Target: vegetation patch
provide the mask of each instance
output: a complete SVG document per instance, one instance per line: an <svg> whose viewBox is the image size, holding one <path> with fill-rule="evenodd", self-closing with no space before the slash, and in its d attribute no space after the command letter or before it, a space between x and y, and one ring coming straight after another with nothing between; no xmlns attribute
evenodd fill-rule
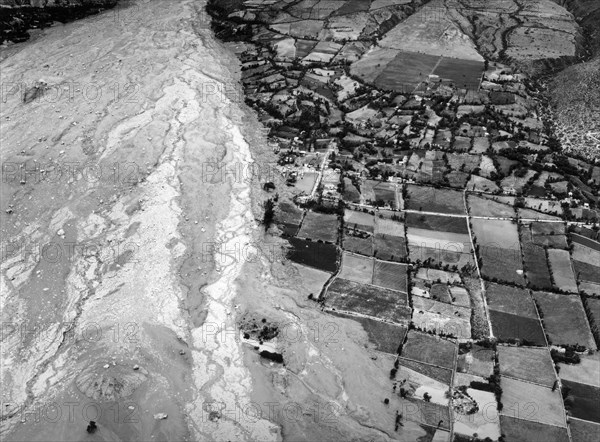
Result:
<svg viewBox="0 0 600 442"><path fill-rule="evenodd" d="M567 380L563 380L562 385L562 392L565 408L570 415L583 420L600 423L600 388Z"/></svg>
<svg viewBox="0 0 600 442"><path fill-rule="evenodd" d="M299 264L310 266L333 274L337 269L337 248L335 245L310 241L297 238L289 238L291 248L287 254L287 258Z"/></svg>
<svg viewBox="0 0 600 442"><path fill-rule="evenodd" d="M408 334L408 338L406 343L403 347L401 354L402 357L450 369L454 369L454 360L456 344L448 340L417 331L411 330Z"/></svg>

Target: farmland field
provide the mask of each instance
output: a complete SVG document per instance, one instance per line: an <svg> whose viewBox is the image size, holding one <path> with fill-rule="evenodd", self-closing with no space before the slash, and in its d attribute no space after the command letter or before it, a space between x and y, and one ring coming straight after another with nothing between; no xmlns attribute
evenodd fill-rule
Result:
<svg viewBox="0 0 600 442"><path fill-rule="evenodd" d="M373 246L373 242L371 237L367 238L362 238L344 235L343 242L343 249L351 252L356 253L367 256L373 256L374 251Z"/></svg>
<svg viewBox="0 0 600 442"><path fill-rule="evenodd" d="M367 334L369 340L377 351L393 354L397 354L399 347L402 343L407 333L407 328L399 325L391 324L367 318L341 314L336 312L331 312L336 316L347 318L359 322Z"/></svg>
<svg viewBox="0 0 600 442"><path fill-rule="evenodd" d="M390 289L401 291L407 293L407 266L403 264L398 264L379 261L375 261L372 283L374 285Z"/></svg>
<svg viewBox="0 0 600 442"><path fill-rule="evenodd" d="M537 319L537 314L534 302L526 289L492 283L486 283L486 295L489 308L495 310L510 314L517 315L529 318Z"/></svg>
<svg viewBox="0 0 600 442"><path fill-rule="evenodd" d="M497 348L501 375L544 385L551 388L556 380L553 362L549 352L546 348L516 347L514 346L498 345Z"/></svg>
<svg viewBox="0 0 600 442"><path fill-rule="evenodd" d="M573 247L572 254L573 260L579 261L594 266L600 266L600 251L595 250L589 247L582 245L575 241L573 241Z"/></svg>
<svg viewBox="0 0 600 442"><path fill-rule="evenodd" d="M468 234L468 228L466 218L441 216L415 213L408 213L405 222L406 226L416 228L462 234Z"/></svg>
<svg viewBox="0 0 600 442"><path fill-rule="evenodd" d="M460 88L465 87L471 90L477 90L479 87L484 65L482 61L467 60L455 58L450 58L442 57L437 67L433 73L439 76L444 82L451 82Z"/></svg>
<svg viewBox="0 0 600 442"><path fill-rule="evenodd" d="M467 352L463 354L459 353L457 363L457 373L468 373L468 374L486 378L492 375L493 373L495 361L495 355L494 350L485 348L473 343L472 348Z"/></svg>
<svg viewBox="0 0 600 442"><path fill-rule="evenodd" d="M529 318L516 315L493 310L490 310L490 319L492 323L492 329L495 337L503 341L517 339L532 345L545 346L546 342L544 332L538 319Z"/></svg>
<svg viewBox="0 0 600 442"><path fill-rule="evenodd" d="M522 261L519 249L502 248L491 246L480 246L479 253L483 262L481 268L482 275L489 279L495 278L501 281L505 281L510 283L514 283L521 286L525 286L525 281L521 273L522 269Z"/></svg>
<svg viewBox="0 0 600 442"><path fill-rule="evenodd" d="M559 427L552 425L547 425L522 419L518 419L501 414L500 419L500 424L502 432L505 436L505 441L518 442L546 441L559 442L569 442L570 440L566 428ZM573 438L573 442L584 442L582 441L577 441Z"/></svg>
<svg viewBox="0 0 600 442"><path fill-rule="evenodd" d="M544 248L535 244L531 240L528 232L522 235L521 247L522 247L524 267L528 280L532 287L540 289L552 289L552 281L546 257L546 252Z"/></svg>
<svg viewBox="0 0 600 442"><path fill-rule="evenodd" d="M452 371L448 369L439 367L432 365L419 362L401 357L399 359L400 365L409 368L432 378L436 380L449 386L452 379Z"/></svg>
<svg viewBox="0 0 600 442"><path fill-rule="evenodd" d="M471 388L467 388L466 393L478 404L478 411L472 414L463 414L456 411L454 415L455 422L453 428L455 433L470 436L477 433L479 440L497 440L501 435L499 416L497 409L497 402L494 393Z"/></svg>
<svg viewBox="0 0 600 442"><path fill-rule="evenodd" d="M600 243L598 243L598 242L583 236L573 233L572 232L571 237L572 241L579 244L590 248L597 251L600 251Z"/></svg>
<svg viewBox="0 0 600 442"><path fill-rule="evenodd" d="M404 224L400 222L385 218L380 218L375 218L375 223L374 230L375 234L390 236L405 238L405 231Z"/></svg>
<svg viewBox="0 0 600 442"><path fill-rule="evenodd" d="M540 309L540 315L543 315L543 322L546 332L549 336L552 344L559 345L582 345L589 349L595 350L596 346L590 330L586 315L582 305L579 295L566 295L542 292L534 292L534 297Z"/></svg>
<svg viewBox="0 0 600 442"><path fill-rule="evenodd" d="M344 252L342 256L342 266L341 271L338 276L340 278L363 284L371 284L373 277L373 271L374 263L373 259Z"/></svg>
<svg viewBox="0 0 600 442"><path fill-rule="evenodd" d="M330 244L313 242L297 238L288 238L292 247L286 256L291 260L297 263L312 267L332 273L337 270L337 246Z"/></svg>
<svg viewBox="0 0 600 442"><path fill-rule="evenodd" d="M361 284L338 278L329 286L325 299L326 305L330 306L336 310L352 312L362 314L397 323L402 323L409 319L411 315L411 311L407 304L407 295L400 292L384 289L365 284Z"/></svg>
<svg viewBox="0 0 600 442"><path fill-rule="evenodd" d="M584 262L574 260L572 261L574 270L579 281L585 281L595 283L600 283L600 267L588 264Z"/></svg>
<svg viewBox="0 0 600 442"><path fill-rule="evenodd" d="M450 412L449 407L424 401L417 399L409 398L406 399L408 403L405 408L401 410L406 419L416 421L435 428L441 428L446 430L450 430Z"/></svg>
<svg viewBox="0 0 600 442"><path fill-rule="evenodd" d="M554 283L556 287L569 292L577 293L578 290L577 285L571 264L570 255L567 250L553 249L548 249L548 257Z"/></svg>
<svg viewBox="0 0 600 442"><path fill-rule="evenodd" d="M600 425L592 422L583 421L578 419L570 419L569 424L570 429L573 442L595 442L600 439Z"/></svg>
<svg viewBox="0 0 600 442"><path fill-rule="evenodd" d="M395 56L386 64L384 68L378 71L373 83L378 87L385 90L392 90L400 92L412 92L422 81L426 80L438 62L440 58L439 56L428 55L414 52L398 51L391 49L383 49L390 54L387 57ZM365 78L368 81L373 79ZM365 58L369 57L368 54Z"/></svg>
<svg viewBox="0 0 600 442"><path fill-rule="evenodd" d="M407 255L406 240L401 237L392 236L386 235L377 234L372 238L373 244L373 254L379 259L390 261L402 261Z"/></svg>
<svg viewBox="0 0 600 442"><path fill-rule="evenodd" d="M518 250L519 238L517 224L507 220L498 220L494 219L490 220L476 219L472 219L473 230L477 239L477 243L482 247L487 247L491 246L501 248Z"/></svg>
<svg viewBox="0 0 600 442"><path fill-rule="evenodd" d="M356 229L365 231L370 233L374 233L375 220L373 215L359 211L350 210L346 209L344 215L344 221L345 227L349 229L354 229L356 226Z"/></svg>
<svg viewBox="0 0 600 442"><path fill-rule="evenodd" d="M502 408L501 415L535 422L563 427L565 426L565 419L561 394L558 389L554 391L550 388L544 387L510 378L502 377L501 380L503 410Z"/></svg>
<svg viewBox="0 0 600 442"><path fill-rule="evenodd" d="M417 331L411 330L408 334L408 339L402 350L401 356L405 358L413 360L443 367L450 369L454 369L454 358L456 345L453 342Z"/></svg>
<svg viewBox="0 0 600 442"><path fill-rule="evenodd" d="M600 353L594 353L596 354L582 356L579 364L574 364L560 363L560 378L580 383L591 385L600 388Z"/></svg>
<svg viewBox="0 0 600 442"><path fill-rule="evenodd" d="M565 407L571 415L577 418L598 423L600 423L600 388L566 380L563 380L563 391L567 392L565 399Z"/></svg>
<svg viewBox="0 0 600 442"><path fill-rule="evenodd" d="M415 244L409 244L408 248L409 252L409 256L412 261L418 261L416 260L425 261L430 259L435 263L443 265L456 266L456 271L465 265L473 262L473 258L471 254L467 253L459 253L452 250L443 250L439 248L430 248Z"/></svg>
<svg viewBox="0 0 600 442"><path fill-rule="evenodd" d="M461 253L471 253L470 242L469 235L415 228L410 226L407 230L407 237L409 245L418 246L446 251Z"/></svg>
<svg viewBox="0 0 600 442"><path fill-rule="evenodd" d="M412 321L417 328L427 331L431 331L438 334L443 334L457 337L458 338L471 339L471 328L470 319L471 313L470 309L417 296L412 297L413 305L413 316Z"/></svg>
<svg viewBox="0 0 600 442"><path fill-rule="evenodd" d="M579 284L580 291L589 295L593 295L600 296L600 284L581 281Z"/></svg>
<svg viewBox="0 0 600 442"><path fill-rule="evenodd" d="M400 365L395 378L401 382L401 391L404 390L406 396L412 399L422 399L426 393L430 395L431 402L439 405L446 406L450 403L445 393L448 391L448 385L441 382L428 376L423 372L409 368L404 365Z"/></svg>
<svg viewBox="0 0 600 442"><path fill-rule="evenodd" d="M431 187L423 186L407 185L408 200L406 208L410 210L423 210L429 212L434 212L452 214L465 214L465 209L463 201L463 196L462 192L448 189L438 189Z"/></svg>
<svg viewBox="0 0 600 442"><path fill-rule="evenodd" d="M337 242L338 230L338 220L336 215L323 214L309 211L306 214L299 232L298 231L298 236L302 238L311 239L314 241L319 240L335 244Z"/></svg>

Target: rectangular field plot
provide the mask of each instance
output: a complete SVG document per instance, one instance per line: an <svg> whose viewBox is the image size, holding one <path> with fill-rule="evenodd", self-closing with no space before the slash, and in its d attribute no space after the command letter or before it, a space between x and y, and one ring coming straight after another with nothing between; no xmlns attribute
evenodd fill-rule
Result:
<svg viewBox="0 0 600 442"><path fill-rule="evenodd" d="M558 249L548 249L548 259L555 288L574 293L577 293L577 284L571 263L569 251Z"/></svg>
<svg viewBox="0 0 600 442"><path fill-rule="evenodd" d="M479 440L497 440L501 435L500 425L497 407L497 402L494 393L471 388L467 388L465 393L477 403L478 408L476 412L471 414L464 414L456 412L454 415L455 420L453 429L455 433L467 436L469 440L473 434L477 434Z"/></svg>
<svg viewBox="0 0 600 442"><path fill-rule="evenodd" d="M386 353L397 354L400 346L404 340L408 329L404 326L392 324L368 318L348 315L332 312L336 316L342 317L359 322L367 334L369 342L373 345L374 349Z"/></svg>
<svg viewBox="0 0 600 442"><path fill-rule="evenodd" d="M450 411L448 406L441 405L430 402L426 402L422 400L409 397L406 399L407 403L402 405L399 413L402 413L405 419L415 421L431 427L441 429L450 430Z"/></svg>
<svg viewBox="0 0 600 442"><path fill-rule="evenodd" d="M410 319L411 314L411 310L407 305L407 295L400 292L395 291L358 283L338 278L329 287L325 299L326 305L337 311L358 313L397 323L403 323Z"/></svg>
<svg viewBox="0 0 600 442"><path fill-rule="evenodd" d="M407 230L407 237L409 245L414 246L419 246L427 248L438 249L445 251L460 253L471 253L471 244L469 235L463 234L414 228L410 226Z"/></svg>
<svg viewBox="0 0 600 442"><path fill-rule="evenodd" d="M370 257L374 255L373 241L371 236L364 238L352 236L345 234L343 240L343 250L363 255Z"/></svg>
<svg viewBox="0 0 600 442"><path fill-rule="evenodd" d="M375 221L374 231L376 235L391 236L403 238L405 237L405 228L403 223L401 222L385 218L376 217L374 221Z"/></svg>
<svg viewBox="0 0 600 442"><path fill-rule="evenodd" d="M517 315L529 318L537 319L538 317L535 305L532 298L527 290L510 286L491 283L486 283L486 296L489 308L493 310L499 311L510 314Z"/></svg>
<svg viewBox="0 0 600 442"><path fill-rule="evenodd" d="M578 281L582 281L596 283L600 283L600 267L589 264L581 261L573 260L572 262Z"/></svg>
<svg viewBox="0 0 600 442"><path fill-rule="evenodd" d="M429 394L431 403L445 406L449 406L449 400L446 394L450 386L431 377L420 371L408 367L404 365L400 365L397 373L395 379L401 381L400 391L404 391L404 394L412 399L423 399L425 394Z"/></svg>
<svg viewBox="0 0 600 442"><path fill-rule="evenodd" d="M446 385L449 386L452 380L452 370L418 362L413 360L400 357L399 360L400 366L409 368L419 373L421 373Z"/></svg>
<svg viewBox="0 0 600 442"><path fill-rule="evenodd" d="M600 353L596 353L592 355L585 355L581 356L580 363L576 364L559 363L560 371L559 375L561 379L585 384L600 388Z"/></svg>
<svg viewBox="0 0 600 442"><path fill-rule="evenodd" d="M517 284L521 286L525 286L525 280L522 273L522 263L521 252L517 243L515 248L503 248L491 246L484 246L479 244L479 251L482 261L481 271L484 277L490 279L495 278L498 280Z"/></svg>
<svg viewBox="0 0 600 442"><path fill-rule="evenodd" d="M471 326L470 322L471 310L467 308L436 301L418 296L413 296L413 314L412 321L416 328L426 331L451 336L463 339L471 339Z"/></svg>
<svg viewBox="0 0 600 442"><path fill-rule="evenodd" d="M403 264L397 264L389 262L375 261L374 271L373 275L372 284L377 286L400 291L406 293L407 291L407 266Z"/></svg>
<svg viewBox="0 0 600 442"><path fill-rule="evenodd" d="M471 348L469 350L460 348L457 361L457 373L467 373L471 375L487 378L493 374L495 362L495 353L493 349L486 348L476 344L471 344Z"/></svg>
<svg viewBox="0 0 600 442"><path fill-rule="evenodd" d="M574 233L572 233L571 236L572 241L579 244L587 247L597 251L600 251L600 243L584 236Z"/></svg>
<svg viewBox="0 0 600 442"><path fill-rule="evenodd" d="M309 239L315 241L319 240L335 244L337 242L338 230L338 220L337 215L324 214L308 211L306 214L299 232L298 233L298 237Z"/></svg>
<svg viewBox="0 0 600 442"><path fill-rule="evenodd" d="M505 377L501 377L501 381L503 410L502 408L501 415L535 422L563 427L566 425L562 398L559 389L553 390L549 388Z"/></svg>
<svg viewBox="0 0 600 442"><path fill-rule="evenodd" d="M533 295L539 307L545 329L552 344L557 345L581 345L589 349L596 350L595 344L581 300L578 295L567 295L542 292L535 292Z"/></svg>
<svg viewBox="0 0 600 442"><path fill-rule="evenodd" d="M490 319L492 323L492 330L495 337L502 341L509 341L516 340L533 345L542 346L546 345L546 342L543 329L539 320L493 310L489 310Z"/></svg>
<svg viewBox="0 0 600 442"><path fill-rule="evenodd" d="M537 245L530 241L523 239L521 245L523 253L523 259L525 271L529 282L531 286L538 289L552 289L552 281L546 257L546 252L543 247Z"/></svg>
<svg viewBox="0 0 600 442"><path fill-rule="evenodd" d="M538 348L498 345L497 348L501 375L538 384L552 388L556 379L556 375L554 369L554 364L549 352L546 348Z"/></svg>
<svg viewBox="0 0 600 442"><path fill-rule="evenodd" d="M435 264L448 265L452 270L457 271L467 264L474 265L473 256L469 253L460 253L449 250L436 249L424 247L420 245L413 245L409 244L408 248L409 252L409 256L412 261L420 260L421 262L425 262L428 260Z"/></svg>
<svg viewBox="0 0 600 442"><path fill-rule="evenodd" d="M412 92L422 81L426 80L438 62L440 56L435 56L413 52L406 52L400 51L387 65L376 78L374 83L378 87L385 90L392 90L402 92Z"/></svg>
<svg viewBox="0 0 600 442"><path fill-rule="evenodd" d="M297 238L288 238L292 247L287 254L287 258L299 264L310 266L324 271L332 273L337 270L337 247L331 244L321 243L309 241Z"/></svg>
<svg viewBox="0 0 600 442"><path fill-rule="evenodd" d="M573 442L594 442L600 439L600 425L592 422L584 421L576 419L570 419L569 424L570 429Z"/></svg>
<svg viewBox="0 0 600 442"><path fill-rule="evenodd" d="M405 220L406 226L415 228L461 234L468 234L469 232L466 218L458 217L452 217L413 213L408 213Z"/></svg>
<svg viewBox="0 0 600 442"><path fill-rule="evenodd" d="M581 281L579 284L579 288L581 293L584 293L588 295L593 295L600 296L600 284Z"/></svg>
<svg viewBox="0 0 600 442"><path fill-rule="evenodd" d="M428 212L435 212L451 214L465 214L465 210L462 192L448 189L438 189L431 187L411 185L407 185L408 200L406 208L410 210L422 210Z"/></svg>
<svg viewBox="0 0 600 442"><path fill-rule="evenodd" d="M600 388L595 387L588 385L567 380L563 380L563 391L565 406L571 415L579 419L600 423Z"/></svg>
<svg viewBox="0 0 600 442"><path fill-rule="evenodd" d="M411 330L408 334L408 338L406 343L403 347L401 357L413 360L442 367L453 370L455 365L454 360L456 344L448 340L417 331Z"/></svg>
<svg viewBox="0 0 600 442"><path fill-rule="evenodd" d="M342 264L341 271L338 276L340 278L363 284L371 284L373 277L374 260L370 258L356 255L350 253L344 252L342 256Z"/></svg>
<svg viewBox="0 0 600 442"><path fill-rule="evenodd" d="M595 250L591 248L573 241L573 245L572 256L574 260L586 263L593 266L600 266L600 251Z"/></svg>
<svg viewBox="0 0 600 442"><path fill-rule="evenodd" d="M469 60L454 58L442 58L436 69L434 70L433 74L437 75L445 82L449 82L453 83L460 88L466 87L468 89L476 91L479 87L480 82L484 67L484 63L479 61Z"/></svg>
<svg viewBox="0 0 600 442"><path fill-rule="evenodd" d="M548 441L557 442L570 442L569 436L566 428L550 425L543 424L527 420L519 419L503 415L500 415L500 424L502 432L505 436L505 441L518 442ZM573 439L574 442L577 440Z"/></svg>
<svg viewBox="0 0 600 442"><path fill-rule="evenodd" d="M376 234L372 239L373 243L373 255L379 259L389 261L403 261L408 255L405 238L380 234Z"/></svg>
<svg viewBox="0 0 600 442"><path fill-rule="evenodd" d="M375 220L374 216L370 214L365 212L346 209L344 213L344 222L345 228L350 229L355 229L364 231L370 233L374 233Z"/></svg>
<svg viewBox="0 0 600 442"><path fill-rule="evenodd" d="M487 219L472 219L473 230L480 248L492 247L519 250L519 237L517 224L507 220Z"/></svg>

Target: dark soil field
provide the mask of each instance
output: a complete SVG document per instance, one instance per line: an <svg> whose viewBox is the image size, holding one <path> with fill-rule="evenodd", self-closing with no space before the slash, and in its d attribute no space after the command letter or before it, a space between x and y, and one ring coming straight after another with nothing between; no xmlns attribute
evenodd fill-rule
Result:
<svg viewBox="0 0 600 442"><path fill-rule="evenodd" d="M494 335L497 339L504 341L516 339L533 345L546 346L544 332L540 323L537 319L528 318L493 310L489 310Z"/></svg>
<svg viewBox="0 0 600 442"><path fill-rule="evenodd" d="M407 266L403 264L397 264L379 261L375 261L373 280L373 284L379 286L407 293Z"/></svg>
<svg viewBox="0 0 600 442"><path fill-rule="evenodd" d="M412 213L408 213L406 217L406 226L411 227L446 232L464 234L469 234L466 218L450 217ZM428 210L428 206L424 204L424 210Z"/></svg>
<svg viewBox="0 0 600 442"><path fill-rule="evenodd" d="M506 441L517 442L569 442L570 440L566 428L561 428L556 426L543 424L501 415L500 422L501 429Z"/></svg>
<svg viewBox="0 0 600 442"><path fill-rule="evenodd" d="M447 369L419 362L401 357L399 359L400 365L411 369L430 377L431 378L448 385L452 382L452 370Z"/></svg>
<svg viewBox="0 0 600 442"><path fill-rule="evenodd" d="M573 260L573 265L576 276L578 281L587 281L591 282L600 283L600 267L591 265L590 264L575 260Z"/></svg>
<svg viewBox="0 0 600 442"><path fill-rule="evenodd" d="M563 395L566 408L571 415L577 418L598 423L600 423L600 388L589 385L579 383L566 380L562 380L563 388Z"/></svg>
<svg viewBox="0 0 600 442"><path fill-rule="evenodd" d="M409 332L407 341L402 350L401 356L405 358L450 369L454 369L455 344L451 341L436 337L425 333L412 330Z"/></svg>
<svg viewBox="0 0 600 442"><path fill-rule="evenodd" d="M382 89L403 92L412 92L422 81L426 80L438 61L440 57L412 52L399 52L396 56L385 68L382 72L375 80L375 85Z"/></svg>
<svg viewBox="0 0 600 442"><path fill-rule="evenodd" d="M432 187L408 185L407 188L408 195L406 208L410 210L423 210L429 212L433 212L453 214L464 214L465 210L462 192L448 189L437 189Z"/></svg>
<svg viewBox="0 0 600 442"><path fill-rule="evenodd" d="M593 250L600 251L600 243L597 242L583 236L576 234L571 234L571 237L572 241L593 249Z"/></svg>
<svg viewBox="0 0 600 442"><path fill-rule="evenodd" d="M574 442L595 442L600 440L600 425L592 422L583 421L576 419L570 419L569 424L571 432L572 440Z"/></svg>
<svg viewBox="0 0 600 442"><path fill-rule="evenodd" d="M406 239L388 235L376 234L373 239L373 247L375 256L379 259L390 261L402 261L408 254L406 246Z"/></svg>
<svg viewBox="0 0 600 442"><path fill-rule="evenodd" d="M354 320L360 323L367 334L370 342L374 345L375 349L382 352L393 354L397 354L400 346L404 340L408 329L402 326L387 323L367 318L351 316L333 312L334 315Z"/></svg>
<svg viewBox="0 0 600 442"><path fill-rule="evenodd" d="M489 279L495 278L501 281L513 283L523 286L525 285L525 280L522 275L518 274L516 270L522 270L522 261L519 250L515 249L506 249L488 245L484 246L479 247L479 254L482 258L483 264L481 269L483 276Z"/></svg>
<svg viewBox="0 0 600 442"><path fill-rule="evenodd" d="M362 314L397 323L401 323L410 319L411 315L411 310L407 305L407 295L400 292L376 287L370 285L360 284L337 278L330 286L325 297L325 304L337 310L347 311Z"/></svg>
<svg viewBox="0 0 600 442"><path fill-rule="evenodd" d="M306 214L299 232L298 231L298 236L302 238L310 239L314 241L319 240L335 244L337 242L338 230L338 219L336 215L332 215L319 213L308 211Z"/></svg>
<svg viewBox="0 0 600 442"><path fill-rule="evenodd" d="M288 238L292 247L289 251L287 257L294 262L316 268L327 272L334 273L337 269L337 247L331 244L321 243L309 241L297 238Z"/></svg>
<svg viewBox="0 0 600 442"><path fill-rule="evenodd" d="M479 61L450 58L442 58L439 64L433 73L438 76L445 82L453 82L457 87L475 91L479 89L480 82L484 67L484 63Z"/></svg>
<svg viewBox="0 0 600 442"><path fill-rule="evenodd" d="M553 285L548 265L544 248L528 241L522 240L521 244L523 255L524 266L527 278L532 287L535 287L541 289L551 289Z"/></svg>
<svg viewBox="0 0 600 442"><path fill-rule="evenodd" d="M343 249L349 251L363 255L368 256L373 256L374 252L373 242L371 238L362 238L345 235L343 239Z"/></svg>
<svg viewBox="0 0 600 442"><path fill-rule="evenodd" d="M582 345L589 349L595 350L596 347L580 297L577 295L566 295L541 292L535 292L533 295L539 307L545 329L552 343L556 345Z"/></svg>

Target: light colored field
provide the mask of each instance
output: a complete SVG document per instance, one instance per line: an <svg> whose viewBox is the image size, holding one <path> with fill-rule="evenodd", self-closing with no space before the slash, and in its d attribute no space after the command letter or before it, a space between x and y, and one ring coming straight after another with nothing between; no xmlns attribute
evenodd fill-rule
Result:
<svg viewBox="0 0 600 442"><path fill-rule="evenodd" d="M346 228L354 228L354 225L357 224L359 229L363 226L368 231L373 232L374 230L375 220L373 215L359 211L350 210L346 209L344 215L344 220Z"/></svg>
<svg viewBox="0 0 600 442"><path fill-rule="evenodd" d="M505 416L558 426L565 427L565 419L561 394L559 389L553 392L550 388L540 386L509 378L501 377L501 386L503 390L502 397L503 408L500 414Z"/></svg>
<svg viewBox="0 0 600 442"><path fill-rule="evenodd" d="M524 59L533 60L545 58L558 58L562 57L575 56L576 52L576 44L575 35L565 33L560 30L521 27L514 30L510 35L508 39L509 46L506 55L512 58L522 60Z"/></svg>
<svg viewBox="0 0 600 442"><path fill-rule="evenodd" d="M461 279L459 273L447 272L442 270L434 269L430 269L422 267L417 270L416 277L424 280L435 281L439 279L441 283L461 284Z"/></svg>
<svg viewBox="0 0 600 442"><path fill-rule="evenodd" d="M555 216L540 212L530 209L524 208L518 208L518 213L520 218L528 219L551 220L560 220L560 218Z"/></svg>
<svg viewBox="0 0 600 442"><path fill-rule="evenodd" d="M404 224L400 222L385 218L375 217L375 225L374 230L375 234L387 235L392 236L405 238L405 231Z"/></svg>
<svg viewBox="0 0 600 442"><path fill-rule="evenodd" d="M564 212L559 201L548 200L539 198L533 198L529 197L524 199L525 201L525 206L528 208L543 212L555 212L560 215Z"/></svg>
<svg viewBox="0 0 600 442"><path fill-rule="evenodd" d="M374 118L378 113L378 111L369 107L368 103L367 105L346 114L346 120L356 122L361 121L365 121Z"/></svg>
<svg viewBox="0 0 600 442"><path fill-rule="evenodd" d="M489 177L491 173L497 173L497 169L494 165L492 158L486 155L482 155L480 165L480 175L484 177Z"/></svg>
<svg viewBox="0 0 600 442"><path fill-rule="evenodd" d="M475 195L468 195L467 200L470 210L471 216L510 217L515 217L516 215L514 208L508 205Z"/></svg>
<svg viewBox="0 0 600 442"><path fill-rule="evenodd" d="M465 188L471 191L482 192L495 192L500 189L496 183L486 178L481 177L476 175L471 175L469 181L466 185Z"/></svg>
<svg viewBox="0 0 600 442"><path fill-rule="evenodd" d="M291 38L287 38L275 43L274 46L277 53L277 57L280 59L284 59L291 60L295 58L296 54L295 39Z"/></svg>
<svg viewBox="0 0 600 442"><path fill-rule="evenodd" d="M390 6L398 5L407 4L412 2L412 0L375 0L371 3L370 7L370 11L373 11L382 8Z"/></svg>
<svg viewBox="0 0 600 442"><path fill-rule="evenodd" d="M582 281L579 283L579 287L581 291L586 293L589 295L596 295L600 296L600 284Z"/></svg>
<svg viewBox="0 0 600 442"><path fill-rule="evenodd" d="M449 401L445 394L448 390L448 386L443 383L418 372L410 368L400 365L395 379L406 380L406 384L401 387L407 390L411 391L414 398L423 399L423 394L428 393L431 397L431 402L441 405L448 405Z"/></svg>
<svg viewBox="0 0 600 442"><path fill-rule="evenodd" d="M463 287L450 287L450 292L453 299L452 303L456 305L462 306L467 308L471 308L471 303L469 294L467 290Z"/></svg>
<svg viewBox="0 0 600 442"><path fill-rule="evenodd" d="M573 242L572 259L579 261L595 266L600 267L600 251L595 250L580 244L576 242Z"/></svg>
<svg viewBox="0 0 600 442"><path fill-rule="evenodd" d="M299 191L306 194L310 194L315 184L318 174L317 172L307 171L309 172L304 172L303 176L298 178L295 184L295 188Z"/></svg>
<svg viewBox="0 0 600 442"><path fill-rule="evenodd" d="M412 321L415 326L423 330L432 332L435 334L442 334L454 336L460 339L472 339L470 321L468 320L442 315L432 312L415 310L413 313Z"/></svg>
<svg viewBox="0 0 600 442"><path fill-rule="evenodd" d="M304 238L309 238L313 240L320 240L333 243L337 243L338 229L338 222L337 215L325 214L308 211L305 216L297 236Z"/></svg>
<svg viewBox="0 0 600 442"><path fill-rule="evenodd" d="M486 153L490 145L489 138L485 137L475 137L473 140L473 146L471 150L471 153Z"/></svg>
<svg viewBox="0 0 600 442"><path fill-rule="evenodd" d="M357 61L351 65L351 74L359 77L367 81L373 81L396 56L400 51L376 47L373 47L362 57Z"/></svg>
<svg viewBox="0 0 600 442"><path fill-rule="evenodd" d="M554 369L554 364L549 352L546 348L523 347L519 347L504 345L498 345L497 349L501 375L540 384L551 388L556 380L556 375Z"/></svg>
<svg viewBox="0 0 600 442"><path fill-rule="evenodd" d="M450 19L449 14L441 0L433 0L388 32L384 38L379 42L379 46L407 51L418 51L428 54L484 62L471 39L461 31L457 25Z"/></svg>
<svg viewBox="0 0 600 442"><path fill-rule="evenodd" d="M492 246L507 249L519 250L519 238L517 224L507 220L494 220L472 219L473 230L477 240L477 244L481 247L488 247Z"/></svg>
<svg viewBox="0 0 600 442"><path fill-rule="evenodd" d="M307 37L316 38L323 26L323 21L317 20L298 20L292 17L287 20L296 20L292 22L281 22L270 25L270 28L282 34L290 35L295 37L302 38Z"/></svg>
<svg viewBox="0 0 600 442"><path fill-rule="evenodd" d="M369 14L362 12L358 12L353 14L335 16L329 18L327 27L324 31L322 36L331 38L339 41L342 40L357 40L369 20Z"/></svg>
<svg viewBox="0 0 600 442"><path fill-rule="evenodd" d="M478 410L476 413L469 415L462 414L455 412L454 417L455 420L453 429L455 433L471 436L476 433L479 439L484 439L489 438L496 441L501 435L500 423L496 399L494 393L468 388L466 392L478 405Z"/></svg>
<svg viewBox="0 0 600 442"><path fill-rule="evenodd" d="M416 247L423 247L435 249L440 249L444 251L463 253L469 253L471 252L469 235L455 233L434 231L409 227L407 230L407 238L409 245Z"/></svg>
<svg viewBox="0 0 600 442"><path fill-rule="evenodd" d="M581 357L581 362L577 365L560 363L560 378L571 381L595 386L596 387L600 387L600 353L596 353L592 355L585 355Z"/></svg>
<svg viewBox="0 0 600 442"><path fill-rule="evenodd" d="M342 269L339 275L339 278L346 279L356 282L366 284L371 284L372 282L374 265L374 260L369 258L356 255L350 253L344 252L342 258Z"/></svg>
<svg viewBox="0 0 600 442"><path fill-rule="evenodd" d="M337 92L337 97L339 101L343 101L352 96L356 93L356 90L359 85L355 80L345 75L340 76L342 77L337 78L334 83L342 88Z"/></svg>
<svg viewBox="0 0 600 442"><path fill-rule="evenodd" d="M558 249L548 249L548 258L550 266L552 278L556 287L569 292L577 293L578 289L571 263L569 251Z"/></svg>
<svg viewBox="0 0 600 442"><path fill-rule="evenodd" d="M342 45L337 43L325 41L319 41L313 49L310 54L303 59L305 61L312 61L329 62L336 54L342 47Z"/></svg>

